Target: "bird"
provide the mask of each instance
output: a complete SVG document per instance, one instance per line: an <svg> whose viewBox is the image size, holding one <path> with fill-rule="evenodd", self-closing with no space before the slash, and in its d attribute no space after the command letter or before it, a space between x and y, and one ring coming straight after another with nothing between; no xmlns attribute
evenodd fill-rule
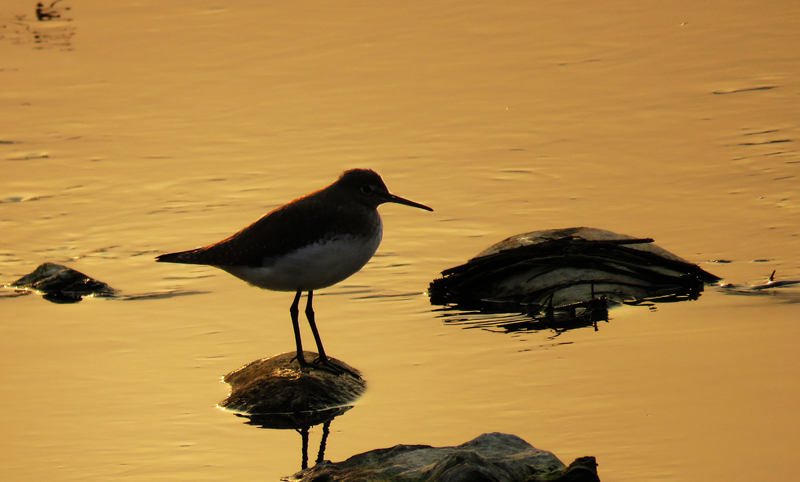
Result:
<svg viewBox="0 0 800 482"><path fill-rule="evenodd" d="M318 368L335 373L342 373L343 368L330 362L326 354L316 325L313 303L313 292L339 283L360 270L374 255L382 241L383 227L377 208L383 203L395 203L433 212L433 208L391 194L379 174L369 169L351 169L343 172L338 179L329 186L306 195L277 208L228 238L207 246L185 251L163 254L156 257L157 262L205 265L216 267L258 288L274 291L296 292L290 310L297 352L296 359L302 371ZM304 357L299 324L299 302L303 292L307 292L306 316L318 350L318 358L309 363Z"/></svg>

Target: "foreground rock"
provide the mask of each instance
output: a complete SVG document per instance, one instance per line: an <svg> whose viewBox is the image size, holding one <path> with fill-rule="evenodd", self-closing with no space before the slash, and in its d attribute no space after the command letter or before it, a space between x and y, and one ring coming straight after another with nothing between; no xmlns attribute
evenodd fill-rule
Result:
<svg viewBox="0 0 800 482"><path fill-rule="evenodd" d="M640 303L646 301L674 301L696 299L703 290L704 284L719 281L718 277L683 259L657 246L648 238L636 238L603 230L584 227L539 231L514 236L492 246L464 264L444 271L443 277L432 282L428 290L432 304L445 305L467 310L483 310L503 312L522 312L530 315L551 314L555 309L602 320L608 305L623 303Z"/></svg>
<svg viewBox="0 0 800 482"><path fill-rule="evenodd" d="M9 287L19 289L32 289L41 293L45 299L58 303L74 303L80 301L85 296L93 296L110 297L115 296L116 290L105 284L69 267L53 263L43 263L33 272L24 276L13 283Z"/></svg>
<svg viewBox="0 0 800 482"><path fill-rule="evenodd" d="M425 445L398 445L391 448L375 450L360 454L338 463L323 462L310 469L304 470L284 480L308 482L324 482L328 481L347 482L395 481L400 482L555 482L599 482L594 456L576 459L568 468L550 452L536 449L517 436L498 433L487 433L459 446L435 448Z"/></svg>
<svg viewBox="0 0 800 482"><path fill-rule="evenodd" d="M226 375L223 380L232 386L231 394L219 405L223 408L243 412L249 414L295 414L291 417L300 417L304 413L322 411L350 404L363 394L366 388L364 380L347 373L335 374L321 369L301 370L296 360L296 352L288 352L280 355L252 362ZM329 357L330 361L358 375L359 371L339 360ZM308 361L317 359L317 353L307 351L303 353Z"/></svg>

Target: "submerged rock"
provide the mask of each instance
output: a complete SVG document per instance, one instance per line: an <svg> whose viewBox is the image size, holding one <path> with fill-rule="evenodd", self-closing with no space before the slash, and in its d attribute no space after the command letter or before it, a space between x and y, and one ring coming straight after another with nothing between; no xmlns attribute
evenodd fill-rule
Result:
<svg viewBox="0 0 800 482"><path fill-rule="evenodd" d="M350 404L366 391L366 382L347 373L335 374L321 369L301 370L296 360L296 352L289 352L269 358L254 361L226 375L222 380L231 385L231 393L219 406L223 408L243 412L247 414L291 414L296 418L307 417L314 420L316 414L308 412L316 412ZM331 362L355 374L359 374L358 370L335 358L328 357ZM308 361L317 358L317 353L307 351L303 353ZM312 425L320 422L307 424Z"/></svg>
<svg viewBox="0 0 800 482"><path fill-rule="evenodd" d="M482 310L506 312L523 312L533 316L558 309L581 310L589 317L605 313L608 304L696 299L703 290L704 284L719 281L718 277L683 259L655 245L652 239L632 237L594 228L577 228L537 231L511 237L488 248L464 264L444 271L443 277L432 281L428 291L432 304L450 306L466 310Z"/></svg>
<svg viewBox="0 0 800 482"><path fill-rule="evenodd" d="M517 436L499 433L486 433L460 446L435 448L427 445L397 445L391 448L374 450L356 455L339 463L323 462L310 469L304 470L284 480L311 482L335 481L344 482L396 481L409 482L541 482L545 481L598 482L594 457L577 458L568 468L552 453L535 448Z"/></svg>
<svg viewBox="0 0 800 482"><path fill-rule="evenodd" d="M800 302L800 280L796 279L786 280L779 280L775 278L776 271L773 271L771 275L764 281L739 285L735 284L721 284L720 287L723 293L734 295L759 296L770 296L775 297L789 303L796 303Z"/></svg>
<svg viewBox="0 0 800 482"><path fill-rule="evenodd" d="M731 292L743 294L772 294L772 290L783 288L800 286L800 280L775 280L776 269L771 274L767 279L760 283L740 285L732 284L726 284L719 286L724 290Z"/></svg>
<svg viewBox="0 0 800 482"><path fill-rule="evenodd" d="M66 266L48 262L40 265L35 271L22 277L8 287L20 289L32 289L42 293L44 298L50 301L58 303L72 303L80 301L85 296L93 296L110 297L115 296L116 291L107 284L92 278L80 272Z"/></svg>

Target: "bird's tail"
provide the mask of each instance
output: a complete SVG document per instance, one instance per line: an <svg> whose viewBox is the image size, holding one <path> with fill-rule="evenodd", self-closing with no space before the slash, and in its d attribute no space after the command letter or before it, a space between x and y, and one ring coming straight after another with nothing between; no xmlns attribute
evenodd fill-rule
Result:
<svg viewBox="0 0 800 482"><path fill-rule="evenodd" d="M195 249L181 252L169 253L160 255L155 258L157 262L179 263L184 264L205 264L200 261L196 255L202 248Z"/></svg>

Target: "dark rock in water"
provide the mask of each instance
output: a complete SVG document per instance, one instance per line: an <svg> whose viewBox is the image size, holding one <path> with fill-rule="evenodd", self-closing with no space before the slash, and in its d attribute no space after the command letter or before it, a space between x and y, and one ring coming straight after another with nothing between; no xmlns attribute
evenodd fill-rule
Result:
<svg viewBox="0 0 800 482"><path fill-rule="evenodd" d="M62 265L51 263L43 263L33 272L24 276L8 286L14 288L30 288L42 293L44 298L50 301L58 303L72 303L80 301L85 296L93 296L110 297L115 296L116 291L108 285L73 269Z"/></svg>
<svg viewBox="0 0 800 482"><path fill-rule="evenodd" d="M514 236L492 246L464 264L444 271L443 277L433 281L428 290L432 304L450 306L465 310L483 310L505 312L522 312L534 316L543 312L562 309L588 311L590 316L604 313L608 304L696 299L703 290L704 284L719 281L718 277L683 259L653 244L653 239L632 237L598 229L580 227L564 229L539 231Z"/></svg>
<svg viewBox="0 0 800 482"><path fill-rule="evenodd" d="M391 448L374 450L354 456L340 463L323 462L310 469L304 470L286 479L307 482L339 481L344 482L396 481L401 482L542 482L546 481L599 482L594 456L576 459L568 468L551 453L533 447L517 436L498 433L487 433L459 446L435 448L427 445L398 445Z"/></svg>
<svg viewBox="0 0 800 482"><path fill-rule="evenodd" d="M366 384L363 379L355 377L347 373L335 374L320 369L302 370L296 360L296 352L289 352L277 356L252 362L245 366L226 375L223 380L231 386L233 392L219 405L223 408L253 414L290 414L294 417L308 417L312 421L318 414L302 412L315 412L343 406L352 403L366 390ZM337 359L328 357L331 362L358 375L359 371ZM317 353L305 351L305 358L310 361L318 357Z"/></svg>

